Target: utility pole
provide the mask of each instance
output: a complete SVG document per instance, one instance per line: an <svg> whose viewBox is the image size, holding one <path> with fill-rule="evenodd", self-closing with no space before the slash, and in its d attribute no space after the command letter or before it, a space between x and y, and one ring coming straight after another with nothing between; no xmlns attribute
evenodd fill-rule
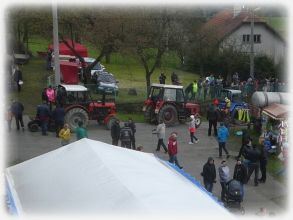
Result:
<svg viewBox="0 0 293 220"><path fill-rule="evenodd" d="M53 24L53 35L54 53L54 57L55 75L55 86L60 84L60 68L59 51L59 46L58 29L58 19L57 8L57 4L55 1L52 5Z"/></svg>
<svg viewBox="0 0 293 220"><path fill-rule="evenodd" d="M253 80L254 78L254 11L255 10L251 9L251 20L250 25L251 25L250 42L250 76Z"/></svg>

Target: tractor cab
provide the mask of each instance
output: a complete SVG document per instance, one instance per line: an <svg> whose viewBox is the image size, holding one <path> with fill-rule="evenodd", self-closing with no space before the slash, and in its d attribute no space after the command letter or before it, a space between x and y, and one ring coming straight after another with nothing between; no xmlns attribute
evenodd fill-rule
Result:
<svg viewBox="0 0 293 220"><path fill-rule="evenodd" d="M164 87L160 84L157 84L160 86L155 86L155 84L152 84L149 95L149 99L156 103L159 101L166 101L181 102L179 103L185 102L184 97L182 86L178 86L170 85L172 87ZM179 87L181 88L176 88Z"/></svg>
<svg viewBox="0 0 293 220"><path fill-rule="evenodd" d="M194 103L186 103L185 97L183 89L183 86L174 85L156 84L152 84L150 90L147 100L145 100L143 108L144 115L146 121L156 123L163 120L166 125L174 125L177 121L184 122L191 115L198 115L199 111L199 105Z"/></svg>
<svg viewBox="0 0 293 220"><path fill-rule="evenodd" d="M68 106L77 104L82 105L87 105L91 102L91 98L89 92L87 88L81 85L72 85L62 84L61 87L60 91L64 97L64 106L66 107Z"/></svg>

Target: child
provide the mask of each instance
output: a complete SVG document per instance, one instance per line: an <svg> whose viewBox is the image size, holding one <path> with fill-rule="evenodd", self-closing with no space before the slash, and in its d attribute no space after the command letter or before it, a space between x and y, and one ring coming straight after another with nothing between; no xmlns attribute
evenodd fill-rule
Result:
<svg viewBox="0 0 293 220"><path fill-rule="evenodd" d="M63 128L59 131L59 136L61 139L61 145L64 146L70 143L71 135L70 128L69 130L69 125L67 124L65 124Z"/></svg>
<svg viewBox="0 0 293 220"><path fill-rule="evenodd" d="M193 140L195 140L195 143L198 143L198 138L194 135L196 131L196 123L194 115L192 115L190 116L191 120L189 126L190 137L191 141L190 140L189 144L194 144Z"/></svg>
<svg viewBox="0 0 293 220"><path fill-rule="evenodd" d="M175 163L181 170L183 167L179 165L177 158L177 134L176 132L172 132L170 138L169 136L168 145L168 151L170 159L169 160L170 163L174 163L175 161Z"/></svg>

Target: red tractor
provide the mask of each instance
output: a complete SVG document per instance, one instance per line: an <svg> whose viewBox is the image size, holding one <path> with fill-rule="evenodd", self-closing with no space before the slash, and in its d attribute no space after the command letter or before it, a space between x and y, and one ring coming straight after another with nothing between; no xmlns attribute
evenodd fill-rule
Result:
<svg viewBox="0 0 293 220"><path fill-rule="evenodd" d="M83 124L86 125L88 124L88 120L96 120L100 124L105 124L107 129L110 129L113 122L114 122L116 113L116 107L114 102L105 102L105 100L99 101L92 101L89 93L87 88L81 85L70 85L62 84L62 89L63 87L66 93L65 96L65 102L64 106L66 114L65 116L65 120L69 125L71 129L77 128L78 121L83 121Z"/></svg>
<svg viewBox="0 0 293 220"><path fill-rule="evenodd" d="M200 112L200 108L199 104L186 102L186 100L183 89L183 86L174 85L156 84L152 84L150 90L148 98L144 102L143 110L146 122L156 123L162 120L168 126L172 126L178 121L184 123L191 115L195 116L197 126L199 126L201 122L199 112Z"/></svg>

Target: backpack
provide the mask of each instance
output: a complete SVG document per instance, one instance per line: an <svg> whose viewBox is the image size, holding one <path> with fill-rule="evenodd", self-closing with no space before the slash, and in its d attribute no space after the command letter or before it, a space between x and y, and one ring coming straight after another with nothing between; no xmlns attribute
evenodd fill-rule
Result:
<svg viewBox="0 0 293 220"><path fill-rule="evenodd" d="M130 131L127 129L122 129L121 132L121 140L125 141L129 141L130 139Z"/></svg>

